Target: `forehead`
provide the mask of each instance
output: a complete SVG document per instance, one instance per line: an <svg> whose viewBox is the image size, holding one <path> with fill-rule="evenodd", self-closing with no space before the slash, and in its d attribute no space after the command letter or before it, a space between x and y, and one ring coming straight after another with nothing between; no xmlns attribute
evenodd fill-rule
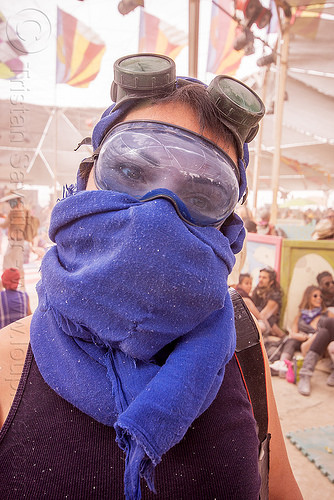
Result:
<svg viewBox="0 0 334 500"><path fill-rule="evenodd" d="M327 275L323 277L320 282L323 284L325 283L332 282L333 280L332 276L331 275Z"/></svg>
<svg viewBox="0 0 334 500"><path fill-rule="evenodd" d="M153 120L160 121L185 128L191 131L202 135L215 143L229 155L236 164L238 164L237 152L232 141L218 137L216 133L207 129L201 130L200 124L197 115L191 107L185 104L177 102L173 102L175 103L148 105L142 105L130 111L122 121L139 120Z"/></svg>

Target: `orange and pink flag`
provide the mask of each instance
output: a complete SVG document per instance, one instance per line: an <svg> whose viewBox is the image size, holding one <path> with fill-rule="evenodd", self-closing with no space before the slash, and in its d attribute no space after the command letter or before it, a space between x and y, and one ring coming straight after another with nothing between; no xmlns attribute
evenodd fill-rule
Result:
<svg viewBox="0 0 334 500"><path fill-rule="evenodd" d="M56 83L65 83L75 87L86 88L96 77L100 70L102 58L106 48L104 43L92 29L71 15L58 8L57 13L57 56Z"/></svg>
<svg viewBox="0 0 334 500"><path fill-rule="evenodd" d="M175 60L183 48L187 46L188 40L186 33L150 14L141 9L140 17L139 38L139 43L138 52L146 52L163 54L168 56Z"/></svg>
<svg viewBox="0 0 334 500"><path fill-rule="evenodd" d="M207 66L207 71L216 74L224 74L232 76L234 75L239 67L242 58L244 54L244 50L236 51L233 47L233 42L235 38L237 23L225 12L212 2L210 35L209 44ZM218 0L217 2L225 11L229 11L231 3L230 0Z"/></svg>

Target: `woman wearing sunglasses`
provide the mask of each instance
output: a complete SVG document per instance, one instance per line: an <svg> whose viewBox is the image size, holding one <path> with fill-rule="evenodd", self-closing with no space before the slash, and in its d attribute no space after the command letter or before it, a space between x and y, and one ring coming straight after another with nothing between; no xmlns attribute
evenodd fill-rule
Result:
<svg viewBox="0 0 334 500"><path fill-rule="evenodd" d="M311 392L311 378L317 362L325 352L327 347L331 358L334 364L334 314L326 309L322 298L321 291L318 287L310 286L305 290L303 299L300 307L301 309L300 316L302 320L310 329L315 329L314 333L310 332L309 334L305 333L304 350L301 346L302 355L306 354L303 365L300 371L300 379L298 385L298 391L305 396L309 396ZM334 368L327 380L327 385L334 387ZM303 301L308 295L309 299L305 305L305 309L302 309ZM307 335L311 335L311 338L306 338ZM309 308L306 307L308 302Z"/></svg>
<svg viewBox="0 0 334 500"><path fill-rule="evenodd" d="M293 322L291 331L289 337L284 345L282 353L279 361L271 365L271 372L276 375L279 370L280 375L285 377L286 371L286 366L283 360L291 360L296 351L301 351L304 357L307 354L315 338L315 335L322 325L324 320L328 318L333 318L332 321L334 325L334 316L331 312L327 311L326 307L323 302L320 288L316 286L312 285L306 288L299 306L299 311Z"/></svg>

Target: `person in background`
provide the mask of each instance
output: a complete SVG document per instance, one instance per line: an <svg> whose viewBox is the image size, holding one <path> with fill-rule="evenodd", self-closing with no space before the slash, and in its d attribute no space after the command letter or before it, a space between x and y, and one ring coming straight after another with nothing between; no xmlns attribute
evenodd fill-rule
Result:
<svg viewBox="0 0 334 500"><path fill-rule="evenodd" d="M249 295L252 289L252 280L253 282L251 275L248 273L241 273L239 277L239 281L235 288L238 292L243 298L243 299L247 298L251 298L250 297Z"/></svg>
<svg viewBox="0 0 334 500"><path fill-rule="evenodd" d="M280 376L285 376L286 370L286 366L283 360L291 360L296 351L301 351L302 355L305 357L311 346L315 338L316 333L322 328L323 319L329 317L334 318L334 314L328 311L323 301L320 288L312 284L306 288L299 306L299 311L293 322L289 337L284 344L280 359L271 365L271 373L275 375L279 373Z"/></svg>
<svg viewBox="0 0 334 500"><path fill-rule="evenodd" d="M270 330L269 334L283 339L287 334L277 325L279 324L283 292L277 280L276 270L268 266L260 270L258 283L253 292L251 297L256 307L260 313L260 318L269 322L270 326Z"/></svg>
<svg viewBox="0 0 334 500"><path fill-rule="evenodd" d="M23 201L23 195L12 191L10 194L0 199L0 202L8 202L10 206L10 211L4 222L0 226L2 228L8 230L8 245L3 260L3 270L13 267L18 268L20 273L21 279L20 286L24 289L24 253L25 241L24 232L26 225L26 212Z"/></svg>
<svg viewBox="0 0 334 500"><path fill-rule="evenodd" d="M286 238L286 233L280 228L270 223L270 219L271 215L270 210L266 208L261 208L258 212L257 229L257 233L263 235L282 236L280 237Z"/></svg>
<svg viewBox="0 0 334 500"><path fill-rule="evenodd" d="M321 317L317 325L317 331L306 355L301 369L300 370L299 375L298 390L301 395L308 396L311 394L311 379L316 365L318 361L325 353L327 348L332 361L332 371L327 380L327 385L334 388L334 318L332 313L328 312L328 317Z"/></svg>
<svg viewBox="0 0 334 500"><path fill-rule="evenodd" d="M334 284L333 275L328 271L324 271L319 273L316 278L320 289L322 294L323 302L327 308L333 308L334 313Z"/></svg>
<svg viewBox="0 0 334 500"><path fill-rule="evenodd" d="M276 230L274 225L270 224L270 211L266 208L262 208L258 210L257 219L257 233L263 235L273 235L277 236L278 234L277 230Z"/></svg>
<svg viewBox="0 0 334 500"><path fill-rule="evenodd" d="M334 210L329 208L317 223L312 234L312 240L334 240Z"/></svg>
<svg viewBox="0 0 334 500"><path fill-rule="evenodd" d="M255 221L251 219L247 218L248 219L244 219L244 223L245 229L246 229L248 233L257 233L257 225Z"/></svg>
<svg viewBox="0 0 334 500"><path fill-rule="evenodd" d="M31 314L28 294L24 291L19 291L17 290L20 280L20 271L16 268L10 268L5 270L1 277L2 285L6 289L0 292L0 329L26 316Z"/></svg>
<svg viewBox="0 0 334 500"><path fill-rule="evenodd" d="M262 318L259 311L256 307L253 301L250 296L252 288L252 276L248 273L242 273L239 277L239 282L235 288L243 299L249 310L254 316L258 321L260 327L263 334L270 332L270 326L267 320Z"/></svg>

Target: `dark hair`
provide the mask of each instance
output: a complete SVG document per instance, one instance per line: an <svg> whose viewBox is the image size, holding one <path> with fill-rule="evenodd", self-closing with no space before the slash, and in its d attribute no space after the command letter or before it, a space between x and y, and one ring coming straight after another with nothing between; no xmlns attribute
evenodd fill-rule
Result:
<svg viewBox="0 0 334 500"><path fill-rule="evenodd" d="M237 283L241 284L244 279L247 278L251 278L251 275L248 273L241 273L239 276L239 282Z"/></svg>
<svg viewBox="0 0 334 500"><path fill-rule="evenodd" d="M163 104L182 103L190 106L197 115L200 127L200 132L202 135L205 129L209 129L213 136L215 141L223 139L232 144L234 148L238 151L237 144L233 134L230 131L220 120L220 114L218 109L212 101L204 86L198 83L189 82L183 79L181 85L170 94L164 97L157 97L141 101L135 101L134 106L119 116L119 119L112 123L111 127L107 128L100 143L100 147L104 137L108 134L110 129L120 122L124 121L129 112L138 107L149 105L153 106ZM93 166L93 161L84 161L81 164L79 168L80 177L87 183L89 175Z"/></svg>
<svg viewBox="0 0 334 500"><path fill-rule="evenodd" d="M244 225L248 232L255 233L257 233L257 226L256 222L249 218L244 220Z"/></svg>
<svg viewBox="0 0 334 500"><path fill-rule="evenodd" d="M261 269L260 268L260 272L267 272L269 276L270 280L270 281L277 282L277 274L275 270L271 267L269 266L267 266Z"/></svg>
<svg viewBox="0 0 334 500"><path fill-rule="evenodd" d="M270 282L272 282L272 283L269 288L268 291L272 289L275 290L280 291L282 295L283 292L279 283L277 280L277 274L275 270L270 266L263 267L265 268L260 269L260 272L264 272L268 273ZM256 289L258 286L257 284L257 286Z"/></svg>
<svg viewBox="0 0 334 500"><path fill-rule="evenodd" d="M324 277L328 276L332 277L331 273L327 271L322 271L324 272L319 273L316 278L319 285L320 285L321 281Z"/></svg>
<svg viewBox="0 0 334 500"><path fill-rule="evenodd" d="M305 290L299 306L298 306L300 311L303 309L310 309L310 300L312 295L316 290L321 291L319 287L314 285L309 285ZM324 310L325 306L322 302L322 310Z"/></svg>
<svg viewBox="0 0 334 500"><path fill-rule="evenodd" d="M220 120L220 113L207 92L205 87L198 83L194 83L184 80L182 85L177 88L173 93L161 98L156 98L150 102L152 105L159 104L182 103L190 106L197 115L200 127L200 133L202 134L204 129L208 129L215 134L215 140L217 141L222 138L229 142L231 141L237 151L237 145L234 136L231 132Z"/></svg>

